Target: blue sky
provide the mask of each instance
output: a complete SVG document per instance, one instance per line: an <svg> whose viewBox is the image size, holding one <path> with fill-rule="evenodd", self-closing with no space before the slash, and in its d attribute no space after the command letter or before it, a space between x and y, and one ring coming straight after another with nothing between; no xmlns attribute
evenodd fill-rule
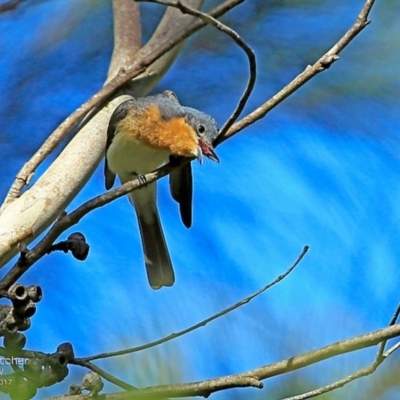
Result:
<svg viewBox="0 0 400 400"><path fill-rule="evenodd" d="M125 197L89 215L70 231L84 232L91 246L89 258L83 264L61 253L45 257L24 276L21 282L41 284L45 295L27 333L28 348L51 353L63 340L73 343L77 357L138 345L183 329L217 312L264 286L291 265L305 244L310 246L310 252L292 275L258 299L227 316L182 338L150 351L100 364L117 376L139 386L198 380L239 372L386 326L398 302L399 228L399 116L398 81L399 31L394 17L400 5L378 3L371 16L373 23L343 52L339 61L260 121L217 149L221 163L195 164L194 226L189 231L181 225L176 205L169 197L166 180L160 182L159 205L164 229L178 279L173 288L153 291L147 285L134 213ZM3 157L0 192L3 197L16 172L46 137L71 112L102 85L112 48L112 25L109 1L76 1L28 1L16 11L0 15L0 153ZM259 67L257 86L246 110L250 110L265 100L329 48L353 22L363 2L328 1L301 4L286 2L285 7L260 6L261 0L243 4L226 21L231 22L255 50ZM157 88L174 90L184 104L211 113L222 126L244 88L247 70L245 58L229 40L210 30L188 41L185 51ZM375 350L368 350L266 381L266 390L245 389L212 395L215 399L279 398L331 382L372 361ZM378 393L380 383L400 364L397 353L373 376L338 391L332 398L395 398L394 390ZM101 165L68 210L105 191ZM37 398L63 393L70 384L78 382L84 371L73 367L64 384L40 392ZM143 9L144 21L154 6Z"/></svg>

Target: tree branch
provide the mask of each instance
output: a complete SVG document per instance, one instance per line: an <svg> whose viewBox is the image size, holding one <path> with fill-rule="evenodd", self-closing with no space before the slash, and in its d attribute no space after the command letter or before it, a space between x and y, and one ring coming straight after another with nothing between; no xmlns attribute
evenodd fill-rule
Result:
<svg viewBox="0 0 400 400"><path fill-rule="evenodd" d="M207 397L211 394L223 390L244 387L254 387L263 388L262 380L302 368L336 356L377 345L383 341L400 336L400 324L392 326L349 339L334 343L325 347L267 365L239 374L235 374L209 380L180 384L155 386L128 392L129 393L104 394L104 399L113 399L117 400L130 399L159 399L169 397L182 398L180 397L199 396ZM73 397L68 397L68 400L76 399Z"/></svg>
<svg viewBox="0 0 400 400"><path fill-rule="evenodd" d="M297 258L293 265L271 282L251 295L243 299L231 306L196 324L190 327L178 332L144 345L118 351L98 354L98 355L87 357L80 359L76 359L73 361L93 361L97 359L107 358L116 356L129 354L151 348L172 340L184 335L206 325L211 322L237 309L246 304L283 280L297 267L308 251L308 246L305 246Z"/></svg>
<svg viewBox="0 0 400 400"><path fill-rule="evenodd" d="M339 59L339 54L370 22L368 16L374 4L375 0L367 0L361 10L354 24L335 45L312 65L308 65L304 71L296 77L288 84L271 98L248 115L237 122L223 135L217 136L216 145L221 143L242 130L265 116L270 111L288 97L295 92L316 75L328 69L333 63Z"/></svg>
<svg viewBox="0 0 400 400"><path fill-rule="evenodd" d="M87 368L88 369L92 371L97 373L100 376L106 380L123 389L127 391L138 390L140 390L139 389L115 377L97 366L88 361L82 360L78 362L72 361L68 364L72 364Z"/></svg>
<svg viewBox="0 0 400 400"><path fill-rule="evenodd" d="M19 194L33 172L38 166L56 146L93 107L105 102L119 88L191 34L205 25L203 21L193 21L193 17L183 15L177 10L171 10L181 15L179 19L176 15L175 24L170 27L169 34L165 34L167 27L163 25L164 35L162 39L162 30L157 29L156 33L160 39L159 44L152 40L138 52L136 62L127 70L120 70L116 77L112 79L96 94L67 118L49 137L41 148L21 170L12 186L2 207L0 217L0 266L4 264L18 252L18 245L22 243L22 247L29 243L46 229L59 215L84 185L91 175L103 156L105 145L105 132L108 121L114 109L124 98L115 99L111 102L86 125L78 133L48 169L32 187L18 198ZM225 2L213 11L214 16L219 16L241 2L241 0ZM144 85L137 85L140 90L148 89L153 82L153 78ZM191 4L201 0L189 0ZM179 20L188 24L180 24Z"/></svg>
<svg viewBox="0 0 400 400"><path fill-rule="evenodd" d="M342 379L335 382L311 391L298 395L283 399L284 400L303 400L315 397L321 394L323 394L344 386L349 383L362 377L367 376L375 372L378 367L395 351L400 347L400 342L384 353L383 352L387 342L387 338L380 343L378 351L376 356L373 362L369 366L365 367L350 375ZM394 314L389 323L389 326L394 326L400 314L400 306L399 304Z"/></svg>
<svg viewBox="0 0 400 400"><path fill-rule="evenodd" d="M113 8L114 34L114 46L108 73L108 79L116 76L121 68L126 69L130 67L134 62L135 56L141 45L141 30L140 11L137 2L130 0L113 0L112 4Z"/></svg>

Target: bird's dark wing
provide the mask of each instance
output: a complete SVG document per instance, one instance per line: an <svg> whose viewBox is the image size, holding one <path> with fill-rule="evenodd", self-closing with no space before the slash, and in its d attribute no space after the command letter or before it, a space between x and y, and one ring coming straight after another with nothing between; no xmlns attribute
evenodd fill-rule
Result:
<svg viewBox="0 0 400 400"><path fill-rule="evenodd" d="M188 228L190 228L192 224L192 208L193 186L193 182L191 165L192 164L188 163L180 168L176 169L170 173L170 177L169 181L171 194L174 200L178 202L180 211L181 218L184 225Z"/></svg>

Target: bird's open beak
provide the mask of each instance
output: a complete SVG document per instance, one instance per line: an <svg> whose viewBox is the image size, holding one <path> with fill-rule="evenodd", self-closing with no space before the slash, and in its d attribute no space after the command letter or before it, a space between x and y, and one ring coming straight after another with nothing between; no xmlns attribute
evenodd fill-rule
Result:
<svg viewBox="0 0 400 400"><path fill-rule="evenodd" d="M202 154L203 155L215 162L219 163L220 161L214 150L212 146L205 142L201 140L199 140L199 144Z"/></svg>

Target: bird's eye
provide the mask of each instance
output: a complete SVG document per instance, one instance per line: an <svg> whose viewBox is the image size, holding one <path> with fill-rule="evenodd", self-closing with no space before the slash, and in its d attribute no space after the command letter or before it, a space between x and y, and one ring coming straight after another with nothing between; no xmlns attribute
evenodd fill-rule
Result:
<svg viewBox="0 0 400 400"><path fill-rule="evenodd" d="M197 130L198 128L198 132L199 134L203 134L206 130L205 126L203 124L199 124Z"/></svg>

